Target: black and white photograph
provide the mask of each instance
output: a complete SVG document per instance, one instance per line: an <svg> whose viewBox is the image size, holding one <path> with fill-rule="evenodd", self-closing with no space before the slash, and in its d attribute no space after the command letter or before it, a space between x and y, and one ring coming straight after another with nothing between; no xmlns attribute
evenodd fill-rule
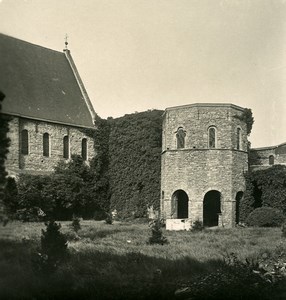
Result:
<svg viewBox="0 0 286 300"><path fill-rule="evenodd" d="M286 0L0 0L0 300L7 300L225 300L286 300Z"/></svg>

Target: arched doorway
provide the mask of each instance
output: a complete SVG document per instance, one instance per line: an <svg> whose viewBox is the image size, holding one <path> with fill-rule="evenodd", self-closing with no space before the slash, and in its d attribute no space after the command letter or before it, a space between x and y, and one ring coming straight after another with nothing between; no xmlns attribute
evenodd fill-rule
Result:
<svg viewBox="0 0 286 300"><path fill-rule="evenodd" d="M239 223L240 215L240 209L239 211L241 199L243 198L243 193L244 192L240 191L238 192L237 192L235 200L236 200L236 206L235 219L235 223L237 224Z"/></svg>
<svg viewBox="0 0 286 300"><path fill-rule="evenodd" d="M178 219L184 219L188 218L188 203L189 201L188 196L185 191L181 190L176 190L178 191L175 191L172 197L173 206L175 211L174 212L174 217Z"/></svg>
<svg viewBox="0 0 286 300"><path fill-rule="evenodd" d="M214 226L218 226L219 219L219 215L221 212L221 195L219 191L213 190L208 192L207 192L204 197L203 206L203 222L204 226L210 227Z"/></svg>

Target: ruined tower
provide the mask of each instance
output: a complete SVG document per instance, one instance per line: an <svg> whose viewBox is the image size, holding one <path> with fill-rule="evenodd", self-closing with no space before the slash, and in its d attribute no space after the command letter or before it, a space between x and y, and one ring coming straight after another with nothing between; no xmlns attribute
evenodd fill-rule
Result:
<svg viewBox="0 0 286 300"><path fill-rule="evenodd" d="M205 226L223 226L230 227L235 225L239 217L238 205L245 189L244 172L248 171L247 136L247 127L243 118L244 108L231 104L192 104L188 105L168 108L164 112L163 122L162 145L161 188L161 214L166 220L167 229L188 229L195 220L202 221Z"/></svg>

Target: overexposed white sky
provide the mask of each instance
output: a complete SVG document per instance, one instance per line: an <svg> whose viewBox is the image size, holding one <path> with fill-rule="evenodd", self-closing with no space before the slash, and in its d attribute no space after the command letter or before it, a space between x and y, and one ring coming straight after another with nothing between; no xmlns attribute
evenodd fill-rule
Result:
<svg viewBox="0 0 286 300"><path fill-rule="evenodd" d="M43 46L60 51L64 48L64 37L68 34L69 48L96 111L103 119L109 116L116 117L129 113L151 109L163 109L167 107L200 102L208 102L231 103L252 109L255 121L250 138L253 147L274 145L286 142L286 0L281 0L1 0L0 5L0 32Z"/></svg>

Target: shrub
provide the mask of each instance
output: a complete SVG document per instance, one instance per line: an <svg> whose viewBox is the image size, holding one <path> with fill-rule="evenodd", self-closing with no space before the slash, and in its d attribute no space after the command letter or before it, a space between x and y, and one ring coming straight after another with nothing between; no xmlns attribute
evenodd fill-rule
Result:
<svg viewBox="0 0 286 300"><path fill-rule="evenodd" d="M3 192L6 182L6 176L7 174L5 166L5 161L7 157L9 145L10 145L10 140L8 137L9 126L8 122L10 118L1 113L2 107L2 101L4 100L5 96L0 90L0 222L7 219L6 213L4 209L4 205L3 201L4 195L4 190Z"/></svg>
<svg viewBox="0 0 286 300"><path fill-rule="evenodd" d="M93 219L98 221L105 220L106 216L106 212L105 212L102 210L97 210L94 212Z"/></svg>
<svg viewBox="0 0 286 300"><path fill-rule="evenodd" d="M224 260L216 271L206 275L202 275L186 286L182 287L175 292L175 296L180 299L190 299L197 300L210 299L214 300L223 299L230 300L253 299L267 300L282 299L285 291L285 270L277 265L278 260L276 259L272 262L268 261L267 265L270 271L264 268L263 259L259 257L255 260L251 261L247 260L245 262L239 261L234 253L225 255Z"/></svg>
<svg viewBox="0 0 286 300"><path fill-rule="evenodd" d="M161 219L153 219L149 224L150 229L151 227L151 236L148 241L149 244L159 244L163 245L167 243L168 243L167 237L163 236L162 229Z"/></svg>
<svg viewBox="0 0 286 300"><path fill-rule="evenodd" d="M246 224L249 226L268 227L274 227L281 226L285 219L284 215L277 209L267 207L256 208L252 213L250 213L246 220Z"/></svg>
<svg viewBox="0 0 286 300"><path fill-rule="evenodd" d="M46 230L42 229L41 244L41 248L34 259L33 264L37 271L40 271L46 273L50 273L56 270L60 263L64 261L67 257L68 253L67 244L67 240L64 234L60 232L61 225L52 220L46 223Z"/></svg>
<svg viewBox="0 0 286 300"><path fill-rule="evenodd" d="M203 223L202 221L196 220L193 224L191 230L191 231L196 232L202 231L204 228Z"/></svg>
<svg viewBox="0 0 286 300"><path fill-rule="evenodd" d="M281 210L285 215L286 211L286 200L285 196L286 190L286 165L275 165L266 169L256 170L245 174L246 188L244 196L239 206L239 214L241 222L245 222L248 215L256 208L265 206L268 207L272 207Z"/></svg>
<svg viewBox="0 0 286 300"><path fill-rule="evenodd" d="M112 214L110 213L108 213L106 214L105 223L111 225L113 222Z"/></svg>
<svg viewBox="0 0 286 300"><path fill-rule="evenodd" d="M18 191L16 182L14 178L10 177L8 177L4 191L4 196L3 201L7 214L10 218L14 218L18 207Z"/></svg>
<svg viewBox="0 0 286 300"><path fill-rule="evenodd" d="M73 216L72 224L71 225L74 231L77 232L81 229L80 220L81 219L75 216Z"/></svg>
<svg viewBox="0 0 286 300"><path fill-rule="evenodd" d="M35 207L28 208L18 209L15 215L15 218L24 222L37 222L42 221L45 216L45 215L41 209L39 207L35 206Z"/></svg>

